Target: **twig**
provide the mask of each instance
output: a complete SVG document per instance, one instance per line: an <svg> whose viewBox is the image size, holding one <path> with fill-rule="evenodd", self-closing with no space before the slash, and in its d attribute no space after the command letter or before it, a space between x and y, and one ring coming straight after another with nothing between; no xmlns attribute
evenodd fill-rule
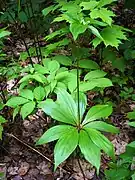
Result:
<svg viewBox="0 0 135 180"><path fill-rule="evenodd" d="M79 158L77 158L78 164L82 173L83 177L84 180L86 180L85 175L83 171L82 166L81 166Z"/></svg>
<svg viewBox="0 0 135 180"><path fill-rule="evenodd" d="M52 164L54 165L54 162L47 157L43 154L29 145L22 141L18 138L12 134L6 133L5 135L9 136L7 137L12 137L27 147L33 151L37 153L48 161ZM71 173L59 166L57 167L60 169L61 169L69 174Z"/></svg>

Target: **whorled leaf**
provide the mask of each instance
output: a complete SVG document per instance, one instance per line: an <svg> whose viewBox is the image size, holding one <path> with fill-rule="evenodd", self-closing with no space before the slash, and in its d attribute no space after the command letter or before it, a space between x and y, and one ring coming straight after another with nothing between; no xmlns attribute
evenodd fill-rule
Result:
<svg viewBox="0 0 135 180"><path fill-rule="evenodd" d="M91 164L97 168L97 172L99 173L100 163L100 148L92 142L92 141L89 135L86 131L82 130L81 130L79 134L79 146L82 153L87 161L91 163Z"/></svg>
<svg viewBox="0 0 135 180"><path fill-rule="evenodd" d="M69 131L69 133L67 133L62 136L61 137L58 141L55 146L54 153L55 164L55 168L53 169L57 170L56 169L60 163L61 163L68 158L71 154L76 148L78 144L79 136L78 132L76 128L73 128L75 129Z"/></svg>
<svg viewBox="0 0 135 180"><path fill-rule="evenodd" d="M40 145L50 142L54 141L60 138L65 134L67 134L71 131L73 130L73 126L65 125L59 125L55 126L47 130L40 138L37 142L36 145Z"/></svg>
<svg viewBox="0 0 135 180"><path fill-rule="evenodd" d="M93 107L89 109L88 113L86 115L85 120L84 118L83 125L84 125L92 121L97 120L101 118L105 118L109 116L112 112L112 106L110 105L97 105L93 106Z"/></svg>

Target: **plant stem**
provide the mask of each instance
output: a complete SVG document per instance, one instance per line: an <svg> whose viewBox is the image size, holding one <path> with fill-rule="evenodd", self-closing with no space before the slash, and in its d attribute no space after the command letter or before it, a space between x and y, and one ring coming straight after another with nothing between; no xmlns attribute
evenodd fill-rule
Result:
<svg viewBox="0 0 135 180"><path fill-rule="evenodd" d="M38 45L39 51L41 58L42 61L42 52L40 47L38 35L37 30L36 33L36 37ZM34 18L35 16L33 8L32 1L30 0L30 4L33 16ZM34 24L36 30L36 23L35 22L37 21L34 21Z"/></svg>
<svg viewBox="0 0 135 180"><path fill-rule="evenodd" d="M77 100L78 110L78 114L79 126L80 129L80 122L81 124L80 115L80 104L79 91L79 82L80 84L79 79L79 59L77 59Z"/></svg>
<svg viewBox="0 0 135 180"><path fill-rule="evenodd" d="M33 29L33 23L32 23L29 9L28 3L26 1L26 5L28 13L28 17L30 20L30 25ZM36 39L34 34L34 44L37 56L38 60L38 64L40 62L38 53L38 49L36 45ZM26 12L25 11L25 13L26 13Z"/></svg>

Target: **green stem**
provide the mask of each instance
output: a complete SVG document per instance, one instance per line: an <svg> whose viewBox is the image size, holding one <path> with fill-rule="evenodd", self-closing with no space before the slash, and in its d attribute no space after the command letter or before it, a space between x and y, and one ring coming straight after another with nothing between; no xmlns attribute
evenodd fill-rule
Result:
<svg viewBox="0 0 135 180"><path fill-rule="evenodd" d="M80 122L81 124L80 115L80 108L79 103L80 105L79 96L79 59L77 59L77 101L78 105L77 103L78 107L78 115L79 127L80 129Z"/></svg>

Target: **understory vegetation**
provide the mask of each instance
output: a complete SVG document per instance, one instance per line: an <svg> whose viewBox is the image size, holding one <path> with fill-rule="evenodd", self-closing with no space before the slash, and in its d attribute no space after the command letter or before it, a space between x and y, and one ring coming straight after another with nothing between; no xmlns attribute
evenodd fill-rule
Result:
<svg viewBox="0 0 135 180"><path fill-rule="evenodd" d="M0 3L0 143L1 155L0 160L2 164L6 162L3 169L0 165L0 179L3 178L15 179L17 177L24 179L50 179L45 175L41 178L41 171L34 176L29 177L29 173L32 168L29 164L25 173L19 168L20 164L14 165L15 160L11 149L16 146L16 142L30 150L32 154L36 153L44 158L48 162L52 164L49 167L51 175L51 179L74 179L79 180L84 179L131 180L135 180L135 106L135 14L135 3L131 0L120 1L114 0L56 0L52 1L38 0L1 0ZM77 159L79 171L74 170L75 163L73 162ZM9 156L13 159L7 163L4 158ZM38 129L32 130L38 121ZM29 129L27 129L27 139L25 129L31 124ZM14 173L16 165L19 170ZM86 162L89 168L84 168ZM22 153L18 161L21 162ZM88 176L92 171L94 175ZM61 178L61 171L64 172Z"/></svg>

